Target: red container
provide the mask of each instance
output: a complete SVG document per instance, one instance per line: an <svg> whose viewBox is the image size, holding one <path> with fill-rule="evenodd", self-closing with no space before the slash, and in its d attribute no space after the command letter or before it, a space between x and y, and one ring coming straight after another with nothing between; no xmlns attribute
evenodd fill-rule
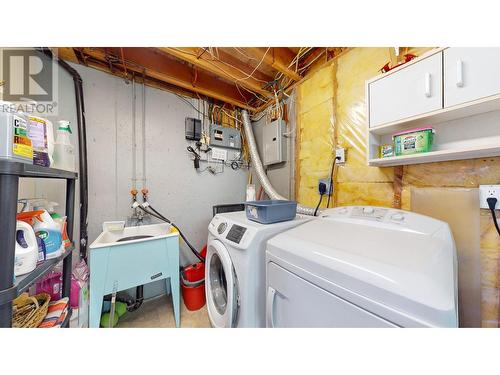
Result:
<svg viewBox="0 0 500 375"><path fill-rule="evenodd" d="M201 262L185 267L181 273L181 287L184 304L188 310L193 311L201 309L206 304L205 287L205 267L204 263Z"/></svg>

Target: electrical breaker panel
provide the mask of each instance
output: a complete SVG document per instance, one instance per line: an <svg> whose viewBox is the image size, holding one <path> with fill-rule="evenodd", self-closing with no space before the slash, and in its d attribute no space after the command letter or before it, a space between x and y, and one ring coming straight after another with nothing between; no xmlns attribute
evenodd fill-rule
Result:
<svg viewBox="0 0 500 375"><path fill-rule="evenodd" d="M210 145L214 146L221 147L236 149L241 149L241 137L240 132L238 129L212 124L210 128Z"/></svg>
<svg viewBox="0 0 500 375"><path fill-rule="evenodd" d="M270 165L280 163L286 161L286 139L284 135L285 131L285 122L282 120L277 120L267 124L263 125L263 165Z"/></svg>

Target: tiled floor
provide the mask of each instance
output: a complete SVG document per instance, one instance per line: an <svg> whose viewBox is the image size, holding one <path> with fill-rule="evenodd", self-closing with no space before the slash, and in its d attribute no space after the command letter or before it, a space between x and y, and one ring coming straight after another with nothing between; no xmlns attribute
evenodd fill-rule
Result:
<svg viewBox="0 0 500 375"><path fill-rule="evenodd" d="M175 327L172 303L170 295L163 295L147 301L135 312L127 312L120 320L117 327L122 328L171 328ZM206 328L210 326L206 305L201 309L197 311L191 311L187 310L181 299L181 327L194 328Z"/></svg>

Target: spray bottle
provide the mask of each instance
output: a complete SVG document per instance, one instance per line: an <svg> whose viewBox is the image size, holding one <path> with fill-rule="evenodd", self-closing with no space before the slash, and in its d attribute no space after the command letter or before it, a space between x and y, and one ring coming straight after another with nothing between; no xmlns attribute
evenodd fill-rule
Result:
<svg viewBox="0 0 500 375"><path fill-rule="evenodd" d="M61 169L69 171L75 171L75 156L74 147L71 143L70 136L72 133L70 126L70 121L62 120L58 122L57 138L54 147L54 168Z"/></svg>

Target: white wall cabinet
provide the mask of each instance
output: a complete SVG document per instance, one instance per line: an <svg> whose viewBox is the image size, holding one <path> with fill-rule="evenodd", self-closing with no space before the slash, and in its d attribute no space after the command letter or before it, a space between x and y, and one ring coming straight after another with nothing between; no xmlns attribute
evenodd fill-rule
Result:
<svg viewBox="0 0 500 375"><path fill-rule="evenodd" d="M445 107L453 106L500 93L500 48L449 48L444 50L444 103Z"/></svg>
<svg viewBox="0 0 500 375"><path fill-rule="evenodd" d="M385 76L369 84L370 118L370 126L373 127L386 123L396 121L420 114L433 111L442 108L442 58L441 53L437 53L422 60L417 63L400 70L397 74L393 74Z"/></svg>
<svg viewBox="0 0 500 375"><path fill-rule="evenodd" d="M495 156L500 156L500 67L500 48L441 48L430 51L424 55L394 70L369 80L366 84L368 129L367 161L370 166L389 166L414 164ZM383 158L379 158L379 145L392 143L392 135L400 131L420 126L432 126L435 130L434 144L431 152Z"/></svg>

